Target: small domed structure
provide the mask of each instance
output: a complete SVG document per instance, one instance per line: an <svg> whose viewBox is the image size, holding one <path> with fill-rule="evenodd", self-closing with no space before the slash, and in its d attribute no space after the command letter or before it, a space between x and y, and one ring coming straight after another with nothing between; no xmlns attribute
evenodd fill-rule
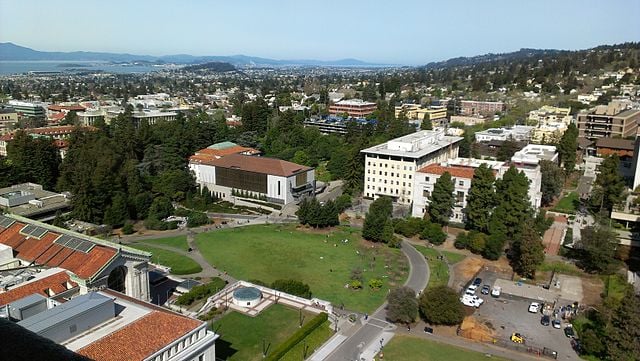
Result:
<svg viewBox="0 0 640 361"><path fill-rule="evenodd" d="M254 307L259 303L262 298L262 294L260 290L254 287L240 287L233 292L233 303L239 306L245 307L249 308Z"/></svg>

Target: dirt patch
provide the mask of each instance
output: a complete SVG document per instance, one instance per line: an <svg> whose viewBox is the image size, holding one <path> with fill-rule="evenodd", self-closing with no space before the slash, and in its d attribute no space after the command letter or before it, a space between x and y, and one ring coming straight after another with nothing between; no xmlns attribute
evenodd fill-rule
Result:
<svg viewBox="0 0 640 361"><path fill-rule="evenodd" d="M600 278L596 277L581 277L582 283L583 295L582 304L594 305L598 304L602 302L601 295L604 290L604 283Z"/></svg>
<svg viewBox="0 0 640 361"><path fill-rule="evenodd" d="M471 316L465 318L460 326L459 335L472 340L486 342L490 342L495 339L495 332L492 325L486 322L482 322Z"/></svg>
<svg viewBox="0 0 640 361"><path fill-rule="evenodd" d="M454 268L456 279L459 278L466 280L468 280L474 276L484 267L485 263L483 259L476 257L468 257L463 260L455 265Z"/></svg>

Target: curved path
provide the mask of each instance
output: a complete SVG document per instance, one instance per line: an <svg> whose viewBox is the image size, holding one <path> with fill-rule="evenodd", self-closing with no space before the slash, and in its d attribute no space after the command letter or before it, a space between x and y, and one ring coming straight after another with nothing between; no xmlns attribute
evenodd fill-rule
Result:
<svg viewBox="0 0 640 361"><path fill-rule="evenodd" d="M359 360L366 349L373 347L378 347L377 342L380 338L383 332L392 332L396 327L392 324L386 321L386 307L387 303L385 302L370 316L360 320L365 323L361 326L332 351L326 350L323 353L320 349L310 360L333 360L344 361ZM409 276L404 285L413 289L418 294L424 290L428 283L430 275L429 267L423 255L416 250L408 241L404 240L401 245L401 250L408 259L410 268ZM353 330L347 330L349 333Z"/></svg>

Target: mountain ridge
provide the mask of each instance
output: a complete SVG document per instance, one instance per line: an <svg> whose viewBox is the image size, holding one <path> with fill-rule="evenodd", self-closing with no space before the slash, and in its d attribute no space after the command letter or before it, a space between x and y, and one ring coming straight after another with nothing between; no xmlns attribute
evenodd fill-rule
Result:
<svg viewBox="0 0 640 361"><path fill-rule="evenodd" d="M239 54L228 56L197 56L186 54L178 54L158 56L129 54L125 53L91 52L84 51L64 52L49 52L36 50L9 42L0 43L0 61L96 61L119 62L133 62L140 61L162 63L174 63L192 65L214 62L225 62L237 66L259 66L263 65L276 66L294 65L311 66L362 66L367 67L386 66L389 64L379 64L366 62L358 59L349 58L327 61L311 59L272 59Z"/></svg>

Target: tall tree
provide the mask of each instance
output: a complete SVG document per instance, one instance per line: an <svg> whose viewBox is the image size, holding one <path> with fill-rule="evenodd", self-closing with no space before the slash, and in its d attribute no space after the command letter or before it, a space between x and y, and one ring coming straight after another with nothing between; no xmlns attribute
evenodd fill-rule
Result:
<svg viewBox="0 0 640 361"><path fill-rule="evenodd" d="M42 185L47 189L52 189L59 174L60 155L51 138L47 137L41 138L35 138L23 131L20 130L16 132L14 139L7 144L7 163L11 165L13 182L34 182Z"/></svg>
<svg viewBox="0 0 640 361"><path fill-rule="evenodd" d="M619 160L618 156L614 154L604 159L600 166L598 168L599 172L596 178L593 191L591 195L590 201L592 208L601 211L606 210L608 214L613 207L624 199L624 195L625 183L623 178L619 171Z"/></svg>
<svg viewBox="0 0 640 361"><path fill-rule="evenodd" d="M511 136L504 141L502 143L497 153L496 158L499 161L509 161L518 149L518 146L515 140Z"/></svg>
<svg viewBox="0 0 640 361"><path fill-rule="evenodd" d="M441 325L455 325L461 323L464 317L464 310L462 305L458 299L458 294L452 289L445 285L427 289L419 298L419 309L421 314L426 321L432 324Z"/></svg>
<svg viewBox="0 0 640 361"><path fill-rule="evenodd" d="M565 132L561 138L558 145L558 149L560 161L564 168L567 174L571 173L575 168L577 147L578 130L574 123L570 124Z"/></svg>
<svg viewBox="0 0 640 361"><path fill-rule="evenodd" d="M453 196L454 186L450 172L444 172L436 181L434 188L429 201L428 213L431 221L443 225L447 224L453 212L453 208L455 204L454 194Z"/></svg>
<svg viewBox="0 0 640 361"><path fill-rule="evenodd" d="M560 195L564 179L562 169L554 162L546 160L540 161L541 179L542 205L549 205L554 199Z"/></svg>
<svg viewBox="0 0 640 361"><path fill-rule="evenodd" d="M429 114L425 114L421 123L421 129L424 130L431 130L433 129L433 125Z"/></svg>
<svg viewBox="0 0 640 361"><path fill-rule="evenodd" d="M576 248L579 250L580 260L579 265L588 271L601 273L612 271L611 267L614 263L615 251L617 244L617 238L615 232L605 225L598 225L587 227L581 231L581 237Z"/></svg>
<svg viewBox="0 0 640 361"><path fill-rule="evenodd" d="M390 225L392 230L391 220L392 210L393 208L391 199L388 197L381 197L372 202L369 208L369 211L366 215L363 227L362 234L365 239L377 242L389 242L388 235L384 228Z"/></svg>
<svg viewBox="0 0 640 361"><path fill-rule="evenodd" d="M466 225L468 229L475 230L482 232L487 232L492 211L495 205L495 188L494 190L495 177L492 170L488 167L486 163L482 163L475 171L468 194L466 213Z"/></svg>
<svg viewBox="0 0 640 361"><path fill-rule="evenodd" d="M535 278L535 270L544 260L544 247L541 241L540 236L530 224L525 224L517 239L513 241L512 246L511 259L514 270L520 274L531 279Z"/></svg>
<svg viewBox="0 0 640 361"><path fill-rule="evenodd" d="M640 359L640 329L638 325L640 322L640 297L634 293L633 287L627 287L622 301L612 314L611 321L606 331L605 342L609 359L617 361L628 361Z"/></svg>
<svg viewBox="0 0 640 361"><path fill-rule="evenodd" d="M491 234L502 233L512 239L522 229L524 224L531 219L531 209L528 192L529 188L529 181L523 172L519 171L512 165L505 173L502 178L496 181L496 195L497 205L491 217L489 229Z"/></svg>

